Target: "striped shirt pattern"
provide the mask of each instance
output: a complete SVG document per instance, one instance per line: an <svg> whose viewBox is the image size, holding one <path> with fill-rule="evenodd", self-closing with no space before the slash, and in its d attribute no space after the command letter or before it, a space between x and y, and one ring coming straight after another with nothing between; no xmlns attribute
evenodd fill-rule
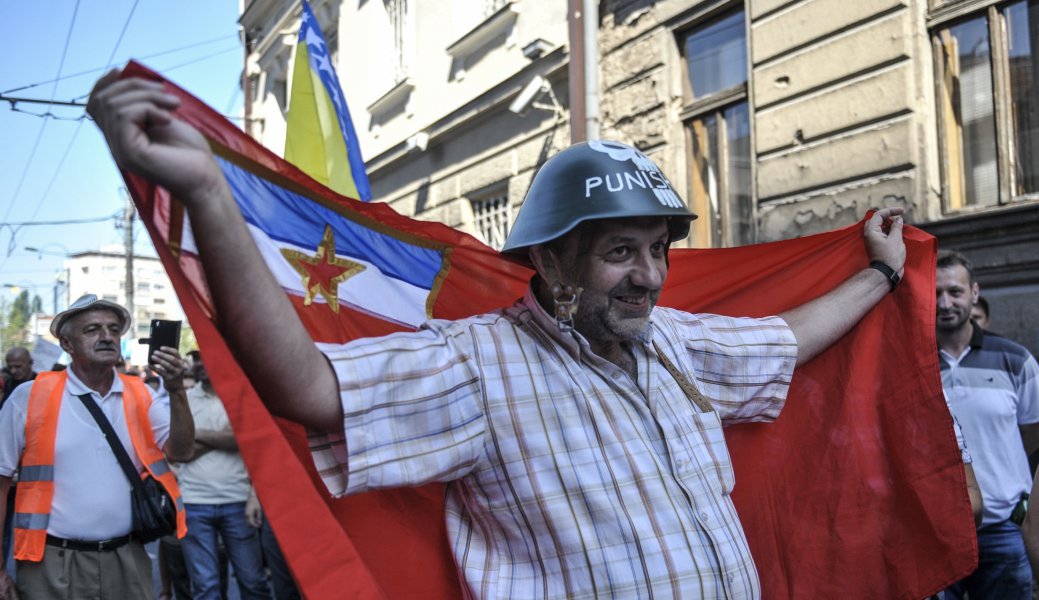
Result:
<svg viewBox="0 0 1039 600"><path fill-rule="evenodd" d="M332 494L350 494L378 488L448 482L446 523L455 558L472 596L483 598L689 597L708 598L759 598L757 574L730 495L735 480L721 424L773 421L783 406L796 360L796 340L781 318L742 319L655 308L645 336L634 345L638 380L591 352L586 340L576 333L562 333L529 292L509 309L458 321L430 321L421 331L359 341L327 352L339 378L345 416L343 433L311 436L311 449L318 469ZM713 404L717 412L700 413L655 355L652 339Z"/></svg>
<svg viewBox="0 0 1039 600"><path fill-rule="evenodd" d="M1039 423L1039 364L1024 347L1008 339L986 332L974 324L971 340L960 356L955 357L942 349L939 353L943 389L954 414L963 430L963 436L970 451L983 500L983 526L1007 521L1020 497L1031 490L1032 474L1022 442L1019 426Z"/></svg>

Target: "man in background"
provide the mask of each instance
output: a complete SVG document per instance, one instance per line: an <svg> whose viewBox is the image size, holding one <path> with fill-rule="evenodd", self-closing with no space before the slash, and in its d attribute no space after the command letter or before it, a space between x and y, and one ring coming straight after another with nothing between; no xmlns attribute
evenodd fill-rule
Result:
<svg viewBox="0 0 1039 600"><path fill-rule="evenodd" d="M990 313L988 301L983 297L979 295L977 300L974 304L971 311L971 317L980 328L987 331L989 328L989 319Z"/></svg>
<svg viewBox="0 0 1039 600"><path fill-rule="evenodd" d="M6 375L3 382L3 396L0 400L0 408L17 387L23 383L34 380L37 374L33 369L31 356L28 350L23 347L16 347L10 348L5 357L5 367ZM16 488L16 483L12 482L7 501L7 511L4 526L2 542L2 553L3 565L6 565L10 557L12 540L12 526Z"/></svg>
<svg viewBox="0 0 1039 600"><path fill-rule="evenodd" d="M16 387L24 383L35 379L36 374L33 370L33 365L31 356L29 352L25 347L12 347L6 354L5 359L5 364L8 375L4 380L3 402L7 400L13 392Z"/></svg>
<svg viewBox="0 0 1039 600"><path fill-rule="evenodd" d="M1025 499L1033 483L1027 456L1039 447L1039 365L1025 348L1005 338L987 333L971 320L971 312L979 297L979 290L970 261L959 252L943 251L938 255L936 283L937 311L936 332L943 387L952 409L962 428L983 498L983 518L978 534L979 562L976 572L949 588L947 597L961 598L966 591L972 600L995 599L1030 599L1032 578L1020 527L1025 515Z"/></svg>
<svg viewBox="0 0 1039 600"><path fill-rule="evenodd" d="M221 596L221 566L219 541L222 540L237 579L241 597L246 600L270 597L263 571L263 561L258 531L252 523L259 523L259 503L249 501L253 494L251 483L232 431L227 414L212 385L200 356L192 354L195 358L193 374L197 384L186 394L196 427L194 458L180 466L178 475L185 504L188 532L181 544L191 582L194 600L218 600Z"/></svg>

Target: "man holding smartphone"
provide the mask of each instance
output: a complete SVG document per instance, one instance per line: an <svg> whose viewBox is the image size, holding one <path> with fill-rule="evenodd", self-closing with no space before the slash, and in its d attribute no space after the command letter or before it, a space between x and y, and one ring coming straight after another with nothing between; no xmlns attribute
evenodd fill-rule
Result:
<svg viewBox="0 0 1039 600"><path fill-rule="evenodd" d="M155 354L153 366L165 383L155 394L138 378L118 373L115 367L120 357L120 338L130 327L131 316L125 308L89 293L54 318L50 329L72 360L66 371L40 373L34 382L18 387L0 412L0 511L4 505L15 471L19 473L19 493L15 499L14 538L18 593L27 598L143 598L152 595L151 563L141 543L132 536L130 485L100 427L86 407L89 401L97 404L138 470L157 478L176 502L180 495L165 459L184 460L191 457L194 429L182 382L185 365L175 348L164 347ZM7 574L0 571L0 589L11 586Z"/></svg>

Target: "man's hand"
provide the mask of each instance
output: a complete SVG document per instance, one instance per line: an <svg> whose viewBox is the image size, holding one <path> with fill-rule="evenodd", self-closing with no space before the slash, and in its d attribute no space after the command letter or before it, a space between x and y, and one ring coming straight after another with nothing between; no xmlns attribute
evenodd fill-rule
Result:
<svg viewBox="0 0 1039 600"><path fill-rule="evenodd" d="M188 365L175 348L164 346L158 349L153 355L153 362L151 366L162 379L164 387L170 394L184 391L183 376L187 369Z"/></svg>
<svg viewBox="0 0 1039 600"><path fill-rule="evenodd" d="M890 283L876 269L864 268L834 289L820 297L780 314L790 327L798 343L797 365L801 365L813 358L847 333L869 310L890 292ZM902 208L894 207L877 210L867 221L864 227L865 247L870 260L884 262L900 276L904 273L906 250L902 234L903 229Z"/></svg>
<svg viewBox="0 0 1039 600"><path fill-rule="evenodd" d="M197 130L174 117L172 113L180 104L179 98L164 91L163 83L134 78L119 79L120 71L113 70L100 79L93 88L87 106L87 113L92 117L104 136L118 165L153 181L172 192L182 201L189 202L201 191L216 189L225 184L208 144Z"/></svg>
<svg viewBox="0 0 1039 600"><path fill-rule="evenodd" d="M245 517L248 524L254 528L259 529L262 525L262 521L263 517L262 508L256 495L252 490L245 506Z"/></svg>
<svg viewBox="0 0 1039 600"><path fill-rule="evenodd" d="M904 268L906 257L906 250L903 238L903 223L902 214L905 210L900 207L878 209L864 225L864 235L866 251L871 261L880 261L892 268L901 278L904 274Z"/></svg>
<svg viewBox="0 0 1039 600"><path fill-rule="evenodd" d="M183 377L188 365L175 348L163 346L153 354L152 367L162 379L164 388L169 395L170 407L170 433L163 450L167 458L174 462L188 462L192 460L195 431L194 422L187 399L183 382Z"/></svg>

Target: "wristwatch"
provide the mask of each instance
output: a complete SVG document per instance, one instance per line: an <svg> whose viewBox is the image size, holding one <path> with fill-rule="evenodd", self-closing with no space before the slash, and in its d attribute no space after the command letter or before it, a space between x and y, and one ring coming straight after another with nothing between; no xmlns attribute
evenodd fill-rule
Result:
<svg viewBox="0 0 1039 600"><path fill-rule="evenodd" d="M890 285L891 291L895 289L901 280L898 274L887 264L881 261L872 261L869 265L869 267L882 273L887 279Z"/></svg>

